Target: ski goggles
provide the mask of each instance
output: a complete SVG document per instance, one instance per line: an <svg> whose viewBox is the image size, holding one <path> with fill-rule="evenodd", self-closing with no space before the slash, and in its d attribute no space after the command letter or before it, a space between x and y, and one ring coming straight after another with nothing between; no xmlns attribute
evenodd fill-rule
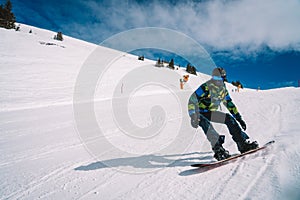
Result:
<svg viewBox="0 0 300 200"><path fill-rule="evenodd" d="M212 79L218 81L223 81L223 78L218 76L212 76Z"/></svg>

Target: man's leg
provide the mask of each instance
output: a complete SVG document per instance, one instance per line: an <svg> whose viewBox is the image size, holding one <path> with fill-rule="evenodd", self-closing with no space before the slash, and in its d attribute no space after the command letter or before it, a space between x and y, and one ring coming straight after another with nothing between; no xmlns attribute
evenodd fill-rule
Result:
<svg viewBox="0 0 300 200"><path fill-rule="evenodd" d="M218 141L219 139L219 135L210 122L207 118L200 114L200 118L198 119L200 119L199 126L201 127L205 134L208 140L211 144L212 147L214 147Z"/></svg>
<svg viewBox="0 0 300 200"><path fill-rule="evenodd" d="M214 158L216 158L218 160L222 160L230 157L230 155L228 151L223 148L222 144L224 143L225 137L224 135L219 135L213 127L209 120L207 118L200 114L200 118L199 127L200 125L206 135L207 138L210 143L211 143L212 149L214 152Z"/></svg>
<svg viewBox="0 0 300 200"><path fill-rule="evenodd" d="M258 145L255 141L250 143L250 142L246 140L250 138L249 137L245 132L244 133L237 122L231 115L227 113L223 113L218 111L213 111L215 112L210 112L203 115L205 116L212 121L217 123L221 123L226 124L227 127L229 131L232 136L233 140L236 142L238 149L241 153L243 153L252 149L254 149L258 147Z"/></svg>
<svg viewBox="0 0 300 200"><path fill-rule="evenodd" d="M227 113L225 119L225 123L227 126L230 133L231 134L233 139L236 143L241 142L245 142L245 140L249 139L249 136L244 132L242 130L237 122L231 115Z"/></svg>
<svg viewBox="0 0 300 200"><path fill-rule="evenodd" d="M242 130L237 122L230 114L217 111L213 111L213 112L202 113L206 118L211 120L213 122L219 123L226 124L227 127L233 139L236 143L239 142L246 141L244 140L249 139L249 136L244 132Z"/></svg>

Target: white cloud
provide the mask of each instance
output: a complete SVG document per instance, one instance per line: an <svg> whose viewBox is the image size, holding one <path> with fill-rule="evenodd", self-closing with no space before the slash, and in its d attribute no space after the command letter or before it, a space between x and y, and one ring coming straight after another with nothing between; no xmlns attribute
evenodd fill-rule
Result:
<svg viewBox="0 0 300 200"><path fill-rule="evenodd" d="M230 1L215 0L202 2L186 1L183 3L172 4L165 1L146 1L142 4L135 3L132 1L125 3L112 3L105 5L89 1L90 8L93 9L94 16L98 17L103 23L94 26L100 30L110 30L112 34L134 28L145 27L149 26L154 27L164 27L174 29L190 36L203 44L209 45L216 50L228 49L232 49L238 46L251 50L255 50L262 45L267 45L275 50L282 50L287 49L300 50L300 1L298 0L250 0Z"/></svg>
<svg viewBox="0 0 300 200"><path fill-rule="evenodd" d="M274 50L295 50L300 51L300 0L209 0L200 1L192 0L185 0L179 1L175 4L170 2L170 0L150 0L146 1L128 0L124 1L116 0L88 0L78 2L69 7L67 4L58 9L51 4L41 4L39 9L32 9L27 4L27 9L34 13L34 22L39 21L44 24L47 23L55 29L59 28L67 34L86 40L100 43L104 40L118 33L135 28L156 27L173 29L189 36L214 51L218 51L229 50L234 53L241 51L245 54L262 50L264 46L268 46ZM20 12L26 5L20 1L18 11Z"/></svg>
<svg viewBox="0 0 300 200"><path fill-rule="evenodd" d="M265 44L275 49L287 48L292 46L296 47L300 42L300 22L299 24L300 16L300 2L296 0L283 1L281 0L266 0L262 1L258 0L244 0L242 1L233 1L229 3L222 3L219 1L214 1L208 8L210 14L208 15L207 20L210 24L205 25L205 29L213 33L212 35L207 37L205 42L207 41L215 47L224 48L232 47L238 45L247 45L256 48L263 44Z"/></svg>

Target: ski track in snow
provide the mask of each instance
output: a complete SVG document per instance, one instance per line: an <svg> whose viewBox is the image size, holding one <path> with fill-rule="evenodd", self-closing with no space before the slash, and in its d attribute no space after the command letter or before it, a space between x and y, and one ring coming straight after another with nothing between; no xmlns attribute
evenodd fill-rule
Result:
<svg viewBox="0 0 300 200"><path fill-rule="evenodd" d="M50 173L47 174L39 178L39 180L35 180L31 182L26 186L25 190L19 191L16 192L5 198L12 198L17 199L24 198L24 196L29 194L34 191L43 184L44 184L52 180L54 180L58 179L59 176L67 174L65 173L71 169L67 166L63 166L61 167L60 167Z"/></svg>
<svg viewBox="0 0 300 200"><path fill-rule="evenodd" d="M136 92L136 96L129 101L130 118L140 126L149 125L154 120L160 120L156 115L153 119L149 115L149 111L157 101L167 114L164 128L168 128L167 135L162 135L147 142L135 143L132 138L126 139L120 127L115 125L111 115L111 97L118 81L128 72L146 64L154 65L154 61L138 61L136 57L125 53L115 61L102 79L101 85L95 90L95 114L103 127L103 135L91 137L89 142L107 140L122 149L139 153L135 156L129 157L124 156L107 158L100 161L91 156L82 142L77 129L73 111L73 92L76 79L81 66L90 54L97 46L65 36L63 43L51 39L55 33L22 24L20 32L0 29L0 37L5 39L0 41L0 92L4 95L0 96L0 156L0 199L152 199L223 199L227 200L238 199L284 199L295 200L300 198L300 147L299 143L300 93L299 88L285 88L258 92L254 90L245 89L238 93L232 92L233 87L228 84L229 92L247 124L247 132L253 140L257 140L261 145L273 139L275 143L265 150L220 167L206 171L192 170L189 164L206 161L212 159L212 151L202 131L190 128L188 123L183 125L186 131L179 136L193 138L184 151L148 156L156 148L160 148L176 137L173 133L177 131L179 122L188 119L187 113L176 112L177 99L172 101L172 95L184 94L187 98L190 91L185 90L169 94L162 90L150 90ZM236 153L237 149L226 128L216 125L216 129L227 136L225 146L232 153ZM199 73L198 77L190 75L189 85L193 90L208 77ZM173 90L180 86L178 80L170 79L168 87ZM110 50L100 47L102 57L111 56ZM169 69L153 69L160 73L170 73ZM174 72L181 76L186 74L184 68ZM107 155L115 149L111 146L102 153ZM57 44L52 46L41 45L41 41ZM129 86L125 82L121 89L127 90ZM27 34L31 28L35 34ZM125 167L133 171L123 172ZM145 173L135 173L139 171L150 170ZM91 132L93 127L87 127Z"/></svg>
<svg viewBox="0 0 300 200"><path fill-rule="evenodd" d="M221 180L220 179L221 184L218 184L215 190L215 195L210 199L222 199L222 196L225 191L224 192L225 188L225 187L228 183L235 175L238 171L240 167L240 165L237 165L233 167L234 168L229 171L231 172L227 174L229 175L224 175Z"/></svg>
<svg viewBox="0 0 300 200"><path fill-rule="evenodd" d="M253 179L249 184L247 188L244 193L243 193L239 199L245 199L250 195L248 195L251 190L252 190L254 186L255 188L256 183L260 180L263 174L268 168L268 167L273 160L273 157L275 156L270 156L270 158L267 158L267 159L266 163L262 166L260 168L256 175Z"/></svg>

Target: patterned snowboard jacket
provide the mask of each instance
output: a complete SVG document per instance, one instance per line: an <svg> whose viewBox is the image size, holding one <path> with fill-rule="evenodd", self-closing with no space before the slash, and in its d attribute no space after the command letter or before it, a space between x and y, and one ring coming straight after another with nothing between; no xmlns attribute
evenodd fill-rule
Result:
<svg viewBox="0 0 300 200"><path fill-rule="evenodd" d="M189 100L188 107L189 114L190 116L195 113L203 113L205 112L216 111L220 105L222 103L226 106L229 111L235 118L239 118L241 116L240 115L229 94L224 82L222 81L218 81L211 79L200 86L191 96Z"/></svg>

